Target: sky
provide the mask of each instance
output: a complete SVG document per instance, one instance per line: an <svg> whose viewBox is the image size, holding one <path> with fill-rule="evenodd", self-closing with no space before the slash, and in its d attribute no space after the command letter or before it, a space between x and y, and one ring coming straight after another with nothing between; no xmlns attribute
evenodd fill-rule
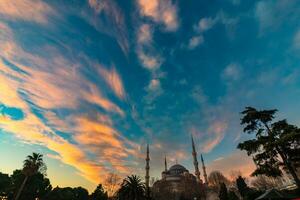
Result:
<svg viewBox="0 0 300 200"><path fill-rule="evenodd" d="M169 166L178 161L193 173L191 135L195 138L198 155L203 154L208 172L220 170L228 176L231 170L240 170L246 177L255 169L250 157L236 148L239 143L252 137L242 132L240 112L247 106L263 109L278 108L277 119L287 119L290 123L300 126L300 2L288 0L214 0L210 1L202 0L187 1L177 0L133 0L129 1L103 0L60 1L24 0L1 0L0 8L0 172L10 173L21 167L25 157L33 152L42 153L48 168L47 173L53 186L83 186L91 191L110 173L116 173L123 177L130 174L144 175L146 143L150 145L151 166L150 177L160 177L166 154Z"/></svg>

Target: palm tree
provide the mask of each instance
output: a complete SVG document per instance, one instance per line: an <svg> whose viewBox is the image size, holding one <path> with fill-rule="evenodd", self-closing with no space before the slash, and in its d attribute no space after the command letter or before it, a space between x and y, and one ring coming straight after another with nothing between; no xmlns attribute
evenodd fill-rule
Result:
<svg viewBox="0 0 300 200"><path fill-rule="evenodd" d="M135 175L131 175L124 179L122 184L121 185L121 186L117 193L118 200L144 200L145 198L145 184L141 181L140 177L139 177Z"/></svg>
<svg viewBox="0 0 300 200"><path fill-rule="evenodd" d="M15 200L18 200L23 189L29 177L38 173L40 173L45 174L46 170L46 166L44 162L43 161L43 155L41 154L36 153L32 153L32 155L28 155L26 159L24 160L23 169L22 171L25 176L25 177L19 189L15 198Z"/></svg>

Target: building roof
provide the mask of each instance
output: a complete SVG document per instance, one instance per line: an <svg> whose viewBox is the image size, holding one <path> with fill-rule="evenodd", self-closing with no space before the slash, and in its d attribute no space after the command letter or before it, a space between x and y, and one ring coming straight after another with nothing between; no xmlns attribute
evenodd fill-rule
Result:
<svg viewBox="0 0 300 200"><path fill-rule="evenodd" d="M257 198L256 199L256 200L271 199L282 199L284 196L278 191L274 189L269 189L271 190L268 190L263 194Z"/></svg>
<svg viewBox="0 0 300 200"><path fill-rule="evenodd" d="M174 164L176 165L171 166L169 170L168 170L170 174L181 174L185 172L188 172L188 170L183 166L179 164Z"/></svg>

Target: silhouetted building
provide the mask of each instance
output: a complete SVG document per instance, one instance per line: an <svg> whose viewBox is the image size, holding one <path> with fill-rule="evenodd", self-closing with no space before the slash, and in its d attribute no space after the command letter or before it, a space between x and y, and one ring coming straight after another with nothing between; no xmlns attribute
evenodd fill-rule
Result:
<svg viewBox="0 0 300 200"><path fill-rule="evenodd" d="M202 167L205 181L205 185L200 177L200 173L198 165L197 154L194 141L192 136L192 148L193 162L195 170L194 174L190 173L185 167L177 163L168 169L167 165L167 161L166 156L164 162L165 168L161 175L161 179L155 182L152 187L152 193L156 200L163 200L192 199L197 198L198 200L203 198L205 195L207 180L206 170L203 158L201 155ZM149 158L149 151L147 146L147 154L146 158ZM146 176L150 173L146 170Z"/></svg>

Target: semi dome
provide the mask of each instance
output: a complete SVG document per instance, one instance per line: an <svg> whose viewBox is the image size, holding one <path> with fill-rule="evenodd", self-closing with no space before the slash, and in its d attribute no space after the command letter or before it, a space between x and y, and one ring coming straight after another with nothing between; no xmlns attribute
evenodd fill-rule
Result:
<svg viewBox="0 0 300 200"><path fill-rule="evenodd" d="M169 173L173 175L177 175L181 174L185 172L188 172L188 170L183 166L179 164L177 164L173 165L171 168L170 166Z"/></svg>

